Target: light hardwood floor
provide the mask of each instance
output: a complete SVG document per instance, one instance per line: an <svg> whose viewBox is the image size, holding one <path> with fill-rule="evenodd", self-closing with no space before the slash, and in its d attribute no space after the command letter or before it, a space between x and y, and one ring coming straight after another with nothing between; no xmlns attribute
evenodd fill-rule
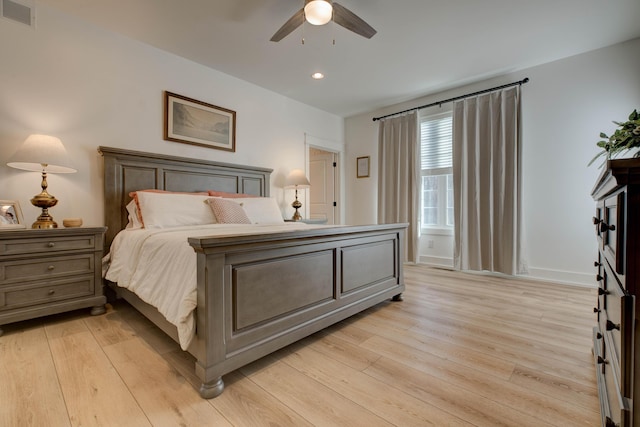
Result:
<svg viewBox="0 0 640 427"><path fill-rule="evenodd" d="M4 326L5 334L0 339L0 426L311 426L577 426L599 426L600 419L590 333L595 322L592 309L597 297L594 289L458 273L421 266L407 266L404 274L407 286L403 302L385 302L224 377L226 390L218 399L202 400L194 388L193 359L123 301L114 303L105 315L93 317L85 310Z"/></svg>

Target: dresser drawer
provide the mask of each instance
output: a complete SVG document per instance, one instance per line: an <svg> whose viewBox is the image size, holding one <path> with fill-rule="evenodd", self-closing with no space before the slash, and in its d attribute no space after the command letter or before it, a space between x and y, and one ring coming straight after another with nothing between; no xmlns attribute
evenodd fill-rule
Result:
<svg viewBox="0 0 640 427"><path fill-rule="evenodd" d="M31 281L43 279L50 279L60 277L65 277L70 275L89 274L94 272L94 253L84 254L55 257L7 261L0 263L0 285L18 282Z"/></svg>
<svg viewBox="0 0 640 427"><path fill-rule="evenodd" d="M63 279L51 281L33 283L28 285L14 286L0 287L0 311L29 306L30 307L57 301L89 296L95 293L93 276L87 276L78 278L73 280Z"/></svg>
<svg viewBox="0 0 640 427"><path fill-rule="evenodd" d="M621 192L607 199L604 202L602 214L602 221L599 223L598 228L600 235L601 247L605 257L618 275L618 279L624 288L625 280L624 276L625 272L624 233L625 223L625 193Z"/></svg>
<svg viewBox="0 0 640 427"><path fill-rule="evenodd" d="M96 249L96 240L94 235L87 235L83 236L63 237L34 238L30 238L7 240L0 241L0 256L11 255L40 254L46 256L47 253L54 253L62 251L79 250L91 250Z"/></svg>
<svg viewBox="0 0 640 427"><path fill-rule="evenodd" d="M616 374L623 379L621 391L627 395L631 395L631 377L633 358L633 342L635 331L635 298L624 291L619 284L609 265L605 262L599 286L598 319L599 329L605 339L605 345L614 359L612 362L616 368Z"/></svg>
<svg viewBox="0 0 640 427"><path fill-rule="evenodd" d="M608 426L614 425L622 427L632 427L631 420L631 415L632 401L628 398L622 395L619 384L619 377L615 372L613 365L610 361L612 356L610 352L606 351L606 355L604 363L604 369L603 373L605 390L600 398L603 400L605 399L609 410L608 414L603 410L603 425Z"/></svg>

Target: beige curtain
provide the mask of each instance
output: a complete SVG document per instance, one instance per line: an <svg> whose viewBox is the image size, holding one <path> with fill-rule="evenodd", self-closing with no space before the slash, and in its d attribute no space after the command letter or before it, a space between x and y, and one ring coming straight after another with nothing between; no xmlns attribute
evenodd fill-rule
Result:
<svg viewBox="0 0 640 427"><path fill-rule="evenodd" d="M419 152L418 123L416 111L402 116L381 120L379 125L378 176L378 220L379 224L392 223L409 223L407 233L405 253L407 261L417 263L418 253L418 243L419 181L419 167L420 157Z"/></svg>
<svg viewBox="0 0 640 427"><path fill-rule="evenodd" d="M520 86L510 88L454 102L453 127L453 165L455 232L454 265L456 269L465 270L498 272L512 275L527 272L522 248L521 171Z"/></svg>

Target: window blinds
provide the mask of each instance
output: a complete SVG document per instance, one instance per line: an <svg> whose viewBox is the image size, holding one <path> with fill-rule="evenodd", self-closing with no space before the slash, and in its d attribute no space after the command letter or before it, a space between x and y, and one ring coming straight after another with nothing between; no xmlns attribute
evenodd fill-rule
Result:
<svg viewBox="0 0 640 427"><path fill-rule="evenodd" d="M430 117L422 119L420 124L421 132L421 169L435 169L452 168L452 114L447 114L446 116Z"/></svg>

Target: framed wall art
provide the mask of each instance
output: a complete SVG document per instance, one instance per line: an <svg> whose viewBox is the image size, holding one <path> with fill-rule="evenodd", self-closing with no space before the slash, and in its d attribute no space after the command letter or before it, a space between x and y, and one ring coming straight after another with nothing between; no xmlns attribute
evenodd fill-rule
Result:
<svg viewBox="0 0 640 427"><path fill-rule="evenodd" d="M366 156L362 157L358 157L357 160L357 178L364 178L369 177L370 173L370 156Z"/></svg>
<svg viewBox="0 0 640 427"><path fill-rule="evenodd" d="M172 141L235 152L236 120L236 112L234 111L165 91L164 132L164 139Z"/></svg>
<svg viewBox="0 0 640 427"><path fill-rule="evenodd" d="M0 200L0 230L13 229L19 229L26 228L23 217L22 212L20 208L19 202L15 200Z"/></svg>

